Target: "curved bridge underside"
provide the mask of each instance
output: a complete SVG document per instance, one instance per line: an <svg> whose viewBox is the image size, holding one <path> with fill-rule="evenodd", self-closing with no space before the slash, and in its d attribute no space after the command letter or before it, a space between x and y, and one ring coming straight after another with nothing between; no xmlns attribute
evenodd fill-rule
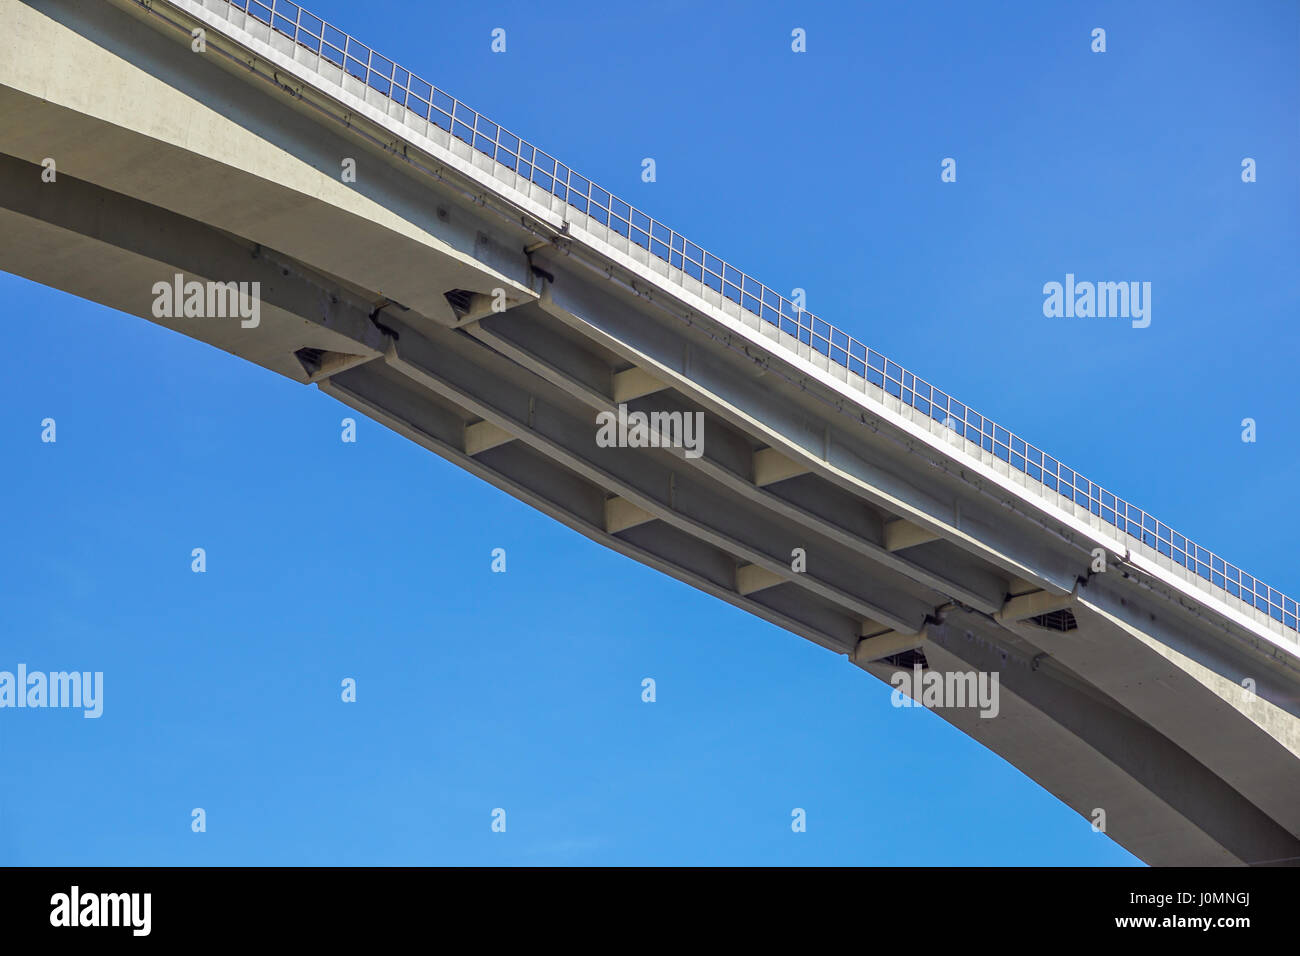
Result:
<svg viewBox="0 0 1300 956"><path fill-rule="evenodd" d="M314 85L210 12L218 1L0 0L0 268L171 328L326 393L598 542L833 651L885 682L896 672L1000 676L998 716L970 707L935 707L943 718L1008 760L1089 820L1103 808L1109 836L1149 863L1262 864L1300 861L1300 648L1288 637L1167 573L1120 541L1031 497L990 464L970 459L938 426L887 397L850 393L788 342L666 288L647 270L486 184L476 157L408 139L361 99ZM258 325L231 318L167 318L154 315L156 282L260 282ZM703 455L672 447L600 447L595 417L623 406L630 412L703 414ZM191 51L190 31L208 30L207 52ZM342 159L357 160L357 182L339 180ZM45 158L57 159L57 181L41 182Z"/></svg>

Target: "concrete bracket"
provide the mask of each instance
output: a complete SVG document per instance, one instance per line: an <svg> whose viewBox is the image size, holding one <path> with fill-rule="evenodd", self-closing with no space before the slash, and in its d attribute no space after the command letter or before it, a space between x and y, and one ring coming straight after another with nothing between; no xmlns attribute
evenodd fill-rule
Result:
<svg viewBox="0 0 1300 956"><path fill-rule="evenodd" d="M1012 624L1043 615L1071 608L1076 603L1078 587L1077 580L1075 586L1069 594L1059 595L1043 590L1038 590L1028 593L1008 597L1003 606L994 616L999 623Z"/></svg>
<svg viewBox="0 0 1300 956"><path fill-rule="evenodd" d="M864 666L875 661L911 650L916 650L924 647L927 640L927 631L923 629L916 634L903 634L890 630L862 637L858 641L850 658L855 665Z"/></svg>

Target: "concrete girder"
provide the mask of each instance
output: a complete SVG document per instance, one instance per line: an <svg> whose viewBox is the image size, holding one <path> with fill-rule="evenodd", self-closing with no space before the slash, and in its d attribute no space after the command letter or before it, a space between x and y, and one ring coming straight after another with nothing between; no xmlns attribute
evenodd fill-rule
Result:
<svg viewBox="0 0 1300 956"><path fill-rule="evenodd" d="M1180 746L1053 657L1011 645L1017 636L982 617L952 610L941 625L927 628L926 666L939 670L998 674L1001 711L996 719L981 718L971 708L938 708L934 712L1030 774L1039 783L1090 821L1094 807L1106 810L1107 833L1151 865L1208 865L1265 863L1293 855L1300 859L1300 840ZM894 668L868 668L885 682ZM1034 711L1042 718L1027 720Z"/></svg>
<svg viewBox="0 0 1300 956"><path fill-rule="evenodd" d="M210 257L210 261L220 262L220 243L213 245L214 239L221 239L229 250L225 255L242 258L250 254L237 240L201 230L193 231L196 224L180 222L173 222L166 231L159 234L161 242L173 259L182 256L196 254L195 249L201 247L203 256ZM111 219L120 233L114 240L121 247L129 247L132 241L121 238L129 233L125 231L131 221L137 221L142 234L155 233L162 217L155 216L147 217L140 217L141 210L138 206L133 213L128 214L125 210L119 209ZM351 328L361 337L376 336L375 342L383 342L382 334L376 331L374 324L365 319L363 303L348 307L344 302L344 312L335 311L336 315L350 315ZM769 620L776 616L779 623L796 633L808 634L811 630L817 635L809 639L816 640L824 646L836 647L835 639L827 634L818 632L802 622L796 622L790 615L774 615L769 608L759 614ZM34 221L25 223L20 227L16 226L10 233L16 237L22 234L29 243L37 229L50 229L50 225L42 220L39 228ZM260 268L268 271L264 278L271 279L275 278L272 274L280 268L273 252L269 250L264 250ZM41 210L41 214L55 220L59 219L58 204L52 192L46 199L48 204ZM291 295L293 287L287 280L292 277L280 275L277 295ZM76 181L70 179L65 184L68 188L64 198L69 199L75 196ZM298 308L311 302L315 292L296 300ZM107 297L100 298L107 298L107 303L120 308L124 306L124 302ZM264 321L270 328L272 306L268 305ZM102 246L108 237L102 234L92 240ZM60 242L67 242L71 230L64 230L60 238ZM331 322L337 328L346 327L346 322L336 319ZM73 199L71 205L79 207L83 205L82 200ZM297 287L309 291L314 287L305 283ZM196 330L183 328L179 330L192 335ZM247 354L248 349L241 346L238 354ZM745 608L753 613L759 613L752 605ZM1242 753L1257 753L1257 751L1243 748ZM1262 799L1266 805L1268 801L1267 789ZM191 237L183 241L176 241L184 235ZM113 197L100 197L106 203ZM1247 788L1252 794L1260 788ZM158 254L160 250L152 248L151 252ZM141 312L138 303L134 311ZM351 312L346 312L346 308L351 308ZM64 219L64 225L70 224ZM47 281L55 281L47 277ZM309 311L305 307L301 311ZM314 277L318 282L320 277ZM353 347L350 343L347 347Z"/></svg>
<svg viewBox="0 0 1300 956"><path fill-rule="evenodd" d="M742 565L737 568L736 579L736 590L743 595L747 595L786 583L787 579L783 576L757 565Z"/></svg>
<svg viewBox="0 0 1300 956"><path fill-rule="evenodd" d="M608 533L613 534L656 520L655 516L651 513L622 498L615 496L607 499L605 507L605 529Z"/></svg>
<svg viewBox="0 0 1300 956"><path fill-rule="evenodd" d="M1001 607L1004 590L1000 582L959 580L953 573L938 574L908 558L892 554L886 547L766 490L763 486L713 462L707 453L699 458L681 458L684 464L703 472L724 487L790 519L878 564L986 613L994 613ZM546 331L534 318L490 319L468 330L475 338L598 411L616 411L616 404L593 384L603 372L598 362L571 354L559 358L554 355L554 345L546 342ZM797 476L797 469L804 468L773 449L761 449L755 452L748 470L757 477L770 478L769 485ZM560 367L555 362L563 361L567 367Z"/></svg>
<svg viewBox="0 0 1300 956"><path fill-rule="evenodd" d="M637 275L636 268L636 263L624 256L616 256L611 260L605 255L608 250L604 250L603 246L597 246L595 255L590 255L591 250L582 251L582 243L572 243L564 240L564 242L555 244L564 252L577 252L576 258L580 255L585 257L588 264L592 264L608 278L612 278L615 282L628 282L628 274L633 277L631 281L636 285L641 285L641 289L637 289L637 293L642 299L649 300L652 293L657 299L673 302L679 297L672 290L664 289L664 282L657 276L649 276L649 284L646 284L645 277ZM1082 523L1077 520L1078 516L1078 511L1074 510L1075 519L1067 519L1057 527L1053 527L1054 518L1049 518L1048 522L1045 526L1050 535L1059 535L1069 541L1074 542L1081 540L1078 536L1082 533L1083 540L1094 541L1097 536L1090 534L1088 528L1084 528ZM705 315L712 315L712 312L718 312L718 306L723 312L728 311L728 303L726 303L715 294L711 301L707 299L711 295L705 289L705 300L701 300L688 294L680 299L687 303L692 303L692 307L701 307L705 308ZM1019 507L1013 504L1013 500L1017 494L1014 489L1009 488L1008 484L1004 483L998 483L997 477L986 472L982 479L976 481L976 486L980 485L980 481L987 479L992 481L992 491L999 497L1005 496L1004 501L1005 505L1009 505L1015 507ZM805 388L810 392L825 392L822 387L824 383L817 377L810 377L806 375L802 377L802 384L801 388ZM1235 614L1229 609L1230 619L1234 620L1234 624L1241 624L1246 630L1258 633L1258 628L1243 615ZM295 92L300 96L304 96L304 91L311 95L313 80L308 78L303 86L304 74L297 71L295 66L292 70L299 78L300 85ZM529 207L532 211L535 217L541 211L543 219L550 220L550 216L546 213L551 213L555 211L554 203L550 203L550 196L546 196L547 202L547 207L546 212L542 212L534 201ZM398 143L402 142L402 126L388 123L385 127L389 132L390 137L398 137ZM942 542L935 542L935 545L920 549L926 558L930 557L931 551L944 550L941 546ZM464 166L464 160L472 154L468 152L468 146L464 150L460 152L465 154L460 156L451 156L451 160L454 164L460 162L461 166ZM773 338L781 338L771 329L761 325L757 325L757 328L761 328L766 336ZM557 218L553 224L558 232L563 233L567 233L568 221L563 222L564 229L560 228L562 225ZM732 347L731 342L734 333L730 332L724 332L723 340L728 342L728 347ZM547 243L538 243L529 241L530 251L543 247ZM932 437L933 427L933 423L927 420L927 425L930 425L930 432L927 432L926 441L930 441ZM1034 506L1031 506L1027 513L1035 516L1035 520L1040 520L1038 511L1034 511ZM781 358L781 352L777 350L776 355L776 365L784 364ZM122 5L126 5L126 7L135 7L129 0L121 0ZM188 8L197 9L196 4L189 3L180 4ZM705 319L702 324L706 329L711 323L711 319ZM1134 561L1139 561L1144 555L1130 555ZM1160 568L1153 568L1153 573L1160 579ZM1235 630L1233 636L1238 640L1242 634L1239 630ZM1122 554L1125 549L1122 545L1118 545L1117 554ZM1184 592L1195 595L1195 589L1189 589L1183 588ZM482 181L483 177L478 177L476 180L481 187L486 184ZM177 7L176 3L165 3L166 7L171 8ZM619 268L615 269L610 268L610 262L619 264ZM806 359L807 346L803 346L801 350L801 354L805 354ZM537 199L537 192L534 188L532 197L533 201ZM476 172L483 167L481 163L479 163L476 170L471 170L471 172ZM688 315L688 321L695 321L697 317ZM732 310L732 317L738 316L738 310ZM943 462L937 462L940 468L947 468ZM820 356L813 355L813 365ZM1182 587L1182 584L1175 581L1175 587ZM578 215L577 220L585 220L585 217ZM1054 511L1048 509L1048 515L1054 515ZM1161 582L1165 584L1169 583L1167 577ZM451 142L450 147L456 147L456 142ZM1218 611L1222 608L1217 606L1213 609ZM632 272L628 273L627 269L632 267ZM434 178L438 178L437 173L433 173ZM750 346L746 345L744 349L748 350ZM911 438L907 438L910 447ZM927 451L923 451L923 454L931 454ZM710 311L709 305L714 306ZM895 423L891 423L890 427L892 428ZM211 16L211 14L204 14L204 16ZM403 153L407 148L403 146ZM363 112L374 112L372 111L365 111L363 108ZM888 404L888 398L884 400ZM1256 623L1258 619L1258 615L1256 615ZM157 4L160 8L162 4ZM841 380L845 377L841 375ZM1093 525L1094 530L1097 525ZM1197 600L1194 596L1192 600ZM867 423L870 424L870 418ZM797 375L801 374L796 371ZM451 153L455 153L455 149ZM409 117L407 122L410 122ZM649 290L654 290L653 293Z"/></svg>
<svg viewBox="0 0 1300 956"><path fill-rule="evenodd" d="M1236 650L1230 643L1205 639L1174 607L1165 607L1160 614L1145 613L1143 628L1134 627L1123 614L1133 603L1102 575L1094 575L1071 604L1077 627L1067 632L1047 630L1023 621L1006 623L1010 629L1115 700L1204 765L1294 835L1300 831L1300 703L1291 680L1273 661Z"/></svg>
<svg viewBox="0 0 1300 956"><path fill-rule="evenodd" d="M684 536L673 538L675 548L649 547L645 543L606 531L600 513L605 505L605 490L534 451L523 442L513 442L476 457L466 455L457 445L463 418L473 414L419 388L415 383L379 362L344 373L318 386L323 392L475 475L592 540L835 653L849 654L856 639L848 629L828 629L808 619L745 597L734 590L734 559L701 541Z"/></svg>
<svg viewBox="0 0 1300 956"><path fill-rule="evenodd" d="M877 434L865 428L852 437L846 430L853 423L860 429L863 421L851 417L814 432L807 427L808 414L798 406L799 389L789 396L757 381L755 372L743 374L726 359L704 352L706 338L699 325L676 318L681 327L670 332L660 324L635 321L628 300L645 308L645 300L586 287L572 265L548 251L535 257L557 279L544 287L537 305L581 335L671 384L675 389L768 445L880 508L933 531L977 557L1001 568L1003 576L1018 575L1035 581L1039 587L1068 593L1076 576L1087 571L1082 551L1076 556L1042 553L1030 564L1015 557L1017 546L1006 527L1013 516L1004 505L981 505L987 516L972 508L960 509L881 466L880 455L865 451L861 442ZM690 341L698 335L701 348L683 347L683 339ZM752 369L758 367L752 356L745 360Z"/></svg>
<svg viewBox="0 0 1300 956"><path fill-rule="evenodd" d="M763 487L796 477L811 473L811 469L801 463L794 461L772 448L762 448L754 452L753 459L753 484L758 487Z"/></svg>
<svg viewBox="0 0 1300 956"><path fill-rule="evenodd" d="M913 547L940 539L940 534L928 528L922 527L903 518L897 518L884 523L884 535L885 549L894 552Z"/></svg>
<svg viewBox="0 0 1300 956"><path fill-rule="evenodd" d="M289 296L298 287L311 295L290 302L296 311L285 314L305 330L330 324L341 331L333 333L322 327L320 334L356 336L362 343L346 338L324 342L336 349L354 349L365 343L366 361L378 354L388 337L368 318L367 303L348 304L350 296L337 286L331 290L322 285L333 277L285 275L288 266L301 270L297 264L263 248L255 260L248 244L164 210L80 182L69 176L60 177L61 192L51 190L47 195L20 187L28 177L39 178L39 167L0 157L24 168L1 181L17 196L41 198L42 207L29 210L60 220L60 196L70 210L98 209L112 213L94 220L113 224L115 242L128 247L135 238L157 242L149 251L180 261L191 255L219 265L223 255L232 263L250 263L267 280L262 334L271 329L279 310L270 300ZM308 377L303 368L293 368L291 345L299 344L299 339L273 342L274 356L287 361L278 364L259 354L252 344L267 338L247 330L234 346L214 340L214 344L304 382ZM472 447L477 455L507 436L489 421L464 425L460 447ZM846 653L846 640L820 631L791 615L779 614L775 619L823 645ZM120 295L96 295L90 290L81 290L91 298L155 321L140 301L132 301ZM57 229L42 220L24 221L7 233L35 251L41 247L31 241L36 231ZM148 289L158 269L135 253L143 264L142 279L133 283L136 287ZM211 327L189 327L177 322L171 326L185 334L210 340ZM50 284L68 286L67 279L32 270L30 277ZM330 303L326 314L309 318L315 301L323 297ZM58 230L57 243L64 245L71 241L68 230ZM56 258L33 255L34 259L57 263ZM350 365L327 369L332 375L347 369ZM768 610L759 615L773 621L773 612ZM107 236L90 240L102 245ZM116 269L119 277L130 270ZM131 233L133 222L140 225Z"/></svg>
<svg viewBox="0 0 1300 956"><path fill-rule="evenodd" d="M1001 623L1012 623L1070 608L1075 604L1075 594L1057 595L1040 589L1031 593L1010 596L1003 607L994 617Z"/></svg>
<svg viewBox="0 0 1300 956"><path fill-rule="evenodd" d="M1097 807L1106 811L1107 834L1149 864L1230 865L1239 862L1184 817L1170 813L1166 805L1115 764L1100 757L1090 745L1057 722L1037 714L1032 704L1008 689L1005 681L1000 680L998 717L986 720L969 708L931 708L934 714L1030 775L1038 784L1081 816L1078 826L1087 828ZM926 670L941 674L970 672L982 666L948 652L943 628L934 628L926 655ZM863 669L891 688L891 677L911 670L880 661L863 664ZM1157 855L1166 848L1176 848L1178 852Z"/></svg>
<svg viewBox="0 0 1300 956"><path fill-rule="evenodd" d="M460 339L439 337L439 348L402 325L403 335L390 343L385 359L389 366L520 438L566 466L678 528L702 538L748 562L788 576L795 584L859 615L881 620L901 631L915 631L928 613L928 606L902 593L888 596L889 604L859 594L833 561L825 562L820 574L793 572L783 556L803 538L752 512L741 516L732 504L712 493L690 475L654 463L647 450L634 461L620 454L624 449L602 449L595 446L595 424L580 423L563 409L509 381L515 367L466 335ZM838 573L846 581L830 584L825 575ZM482 350L477 362L465 357ZM487 363L490 375L474 367ZM718 526L723 519L730 522L725 531Z"/></svg>
<svg viewBox="0 0 1300 956"><path fill-rule="evenodd" d="M298 297L268 306L259 337L177 323L173 327L301 381L320 376L321 388L602 543L832 650L857 654L860 641L888 637L889 625L798 580L741 595L736 589L737 550L790 531L780 521L809 529L856 561L854 538L881 549L878 566L917 582L953 577L1000 581L991 610L938 585L935 592L1002 618L1002 623L950 606L938 618L981 635L978 646L943 628L924 650L934 668L1012 664L1002 720L941 715L1020 767L1082 813L1099 804L1111 810L1110 834L1150 862L1262 862L1294 855L1297 656L1222 599L1107 532L1073 507L1066 518L985 462L935 448L931 422L881 396L863 402L819 378L818 355L788 356L779 335L718 303L676 296L588 242L535 245L526 216L500 217L503 203L484 193L465 201L450 177L399 141L377 142L363 115L354 124L310 89L275 86L256 56L238 68L196 60L180 43L172 56L104 4L1 0L8 30L0 39L0 148L33 162L55 151L61 172L212 225L235 246L277 248L284 264L311 263L281 290ZM628 364L672 389L660 402L692 402L732 430L810 470L759 488L751 457L738 462L731 446L698 466L666 451L644 452L654 479L640 484L620 466L612 490L586 459L517 439L466 456L467 434L480 419L481 400L458 404L370 358L386 347L380 324L401 327L408 343L452 311L442 294L453 289L481 294L509 284L526 304L541 271L549 271L543 305L563 307L554 325L613 360L544 357L608 401ZM137 288L174 254L154 256L143 245L31 208L24 213L0 207L0 260L26 276L149 318ZM564 402L576 392L560 384L562 394L521 388L542 403L506 404L515 421L572 450L582 416ZM1048 594L1069 596L1099 541L1115 559L1071 604L1078 628L1048 632L1016 616ZM655 495L660 513L610 536L608 520L611 490ZM882 514L941 536L904 552L912 574L885 547ZM367 175L343 188L333 172L343 150L355 150ZM342 304L314 305L311 275L343 291ZM856 513L819 508L832 491L862 502ZM860 584L830 567L831 585L852 596ZM77 273L57 258L70 252L95 266ZM679 508L705 530L661 519ZM172 3L157 2L140 16L154 24ZM738 500L729 512L709 512L726 492ZM1258 681L1253 701L1241 698L1241 678ZM204 257L194 275L225 270ZM784 567L774 549L765 546L774 575ZM763 526L753 537L740 523L756 517ZM105 216L109 230L131 217Z"/></svg>
<svg viewBox="0 0 1300 956"><path fill-rule="evenodd" d="M0 153L0 255L11 272L61 288L205 342L303 383L313 381L382 355L385 336L369 317L374 306L332 280L272 251L168 211L61 173L55 183L39 185L40 167ZM258 327L244 328L238 318L155 316L155 282L171 283L177 273L185 280L259 283L260 317ZM102 261L112 265L95 273L74 267L77 261ZM295 356L299 353L311 355L310 362Z"/></svg>
<svg viewBox="0 0 1300 956"><path fill-rule="evenodd" d="M450 323L456 319L443 294L453 289L487 292L500 287L521 298L533 298L528 260L509 236L506 221L494 227L473 223L458 210L475 205L471 198L432 204L411 158L385 150L383 137L363 137L365 122L323 102L314 105L284 94L272 75L258 72L259 64L218 55L222 40L210 32L208 56L191 53L188 34L142 29L139 18L108 3L43 3L40 10L17 0L4 0L5 31L0 31L0 116L4 117L2 151L32 163L54 156L61 180L64 173L256 242L361 287L375 289L421 314ZM360 169L355 182L344 182L339 172L344 158L357 159ZM145 22L159 28L161 16L143 12Z"/></svg>
<svg viewBox="0 0 1300 956"><path fill-rule="evenodd" d="M668 387L665 383L636 366L613 374L612 380L612 395L615 404L626 402L658 392Z"/></svg>
<svg viewBox="0 0 1300 956"><path fill-rule="evenodd" d="M925 645L925 631L912 635L900 634L890 629L880 633L865 635L859 641L851 658L853 663L866 669L865 665L908 651L922 649Z"/></svg>
<svg viewBox="0 0 1300 956"><path fill-rule="evenodd" d="M474 456L514 440L516 436L489 421L479 421L465 426L464 450L467 455Z"/></svg>
<svg viewBox="0 0 1300 956"><path fill-rule="evenodd" d="M497 288L490 293L472 292L469 298L468 310L447 325L453 328L463 328L474 324L489 316L503 313L535 301L535 297L527 297L516 294L508 294L505 288Z"/></svg>

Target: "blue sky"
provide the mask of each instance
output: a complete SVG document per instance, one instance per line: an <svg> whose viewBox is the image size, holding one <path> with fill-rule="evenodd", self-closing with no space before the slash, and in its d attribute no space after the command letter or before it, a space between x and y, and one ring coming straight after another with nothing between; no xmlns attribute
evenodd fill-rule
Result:
<svg viewBox="0 0 1300 956"><path fill-rule="evenodd" d="M344 408L326 396L138 319L0 273L0 301L19 344L0 380L5 549L0 559L0 668L103 670L104 717L57 710L0 712L0 864L1129 864L1137 861L1014 768L925 711L890 707L888 688L836 656L596 545L365 419L355 445L338 440ZM1291 3L1004 4L733 4L479 3L319 0L308 7L776 289L806 288L810 309L1288 594L1300 592L1294 557L1300 426L1295 413L1297 212L1300 8ZM1152 323L1043 317L1041 287L1065 276L1152 282ZM342 678L358 680L358 703L339 701ZM58 420L58 443L40 443L44 417ZM942 158L957 159L957 183L940 183ZM207 549L208 572L190 573L193 547ZM808 832L791 833L791 808L807 810ZM1242 418L1258 420L1258 442L1241 442ZM658 702L641 702L641 678L657 680ZM790 52L793 28L807 30L808 53ZM507 29L507 53L489 51L494 27ZM1241 183L1242 158L1257 160L1258 182ZM193 807L206 809L207 833L190 832ZM1107 29L1107 53L1088 49L1096 26ZM642 158L656 159L657 183L640 181ZM507 549L507 574L489 571L496 547ZM507 833L490 832L495 807L507 810Z"/></svg>

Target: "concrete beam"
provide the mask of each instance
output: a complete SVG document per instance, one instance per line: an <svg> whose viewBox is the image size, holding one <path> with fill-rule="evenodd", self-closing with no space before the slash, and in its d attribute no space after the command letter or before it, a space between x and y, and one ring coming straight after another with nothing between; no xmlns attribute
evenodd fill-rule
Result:
<svg viewBox="0 0 1300 956"><path fill-rule="evenodd" d="M341 372L371 360L374 355L345 353L333 351L320 351L319 353L297 354L310 383L317 383Z"/></svg>
<svg viewBox="0 0 1300 956"><path fill-rule="evenodd" d="M670 386L639 367L638 366L613 374L613 399L616 404L625 402L664 390Z"/></svg>
<svg viewBox="0 0 1300 956"><path fill-rule="evenodd" d="M538 306L593 343L653 373L710 412L795 459L877 508L942 530L945 540L1006 572L1039 581L1040 587L1068 592L1077 573L1078 551L1065 542L1043 542L1036 537L1029 547L1023 534L1033 519L998 502L953 471L938 475L928 464L918 475L911 445L903 446L890 431L873 426L889 422L879 416L866 429L840 396L825 399L802 370L793 369L793 377L780 371L781 353L757 354L748 347L716 348L716 341L736 331L704 330L704 322L639 293L639 288L591 281L600 272L573 256L558 256L545 249L534 257L537 264L556 276L539 299ZM825 406L839 407L843 415L823 416ZM777 373L764 377L769 366Z"/></svg>
<svg viewBox="0 0 1300 956"><path fill-rule="evenodd" d="M866 534L851 527L852 516L846 513L839 518L828 518L829 511L816 513L737 474L734 469L713 461L710 453L698 458L682 458L684 464L706 474L732 494L760 503L765 510L776 513L867 558L872 563L890 569L954 599L991 615L1001 608L1007 590L1002 576L974 569L967 558L916 556L904 557L890 552L874 540L879 532ZM495 317L473 325L466 330L473 337L598 411L616 411L616 405L594 384L607 374L601 359L560 336L536 317L517 312L515 318ZM774 449L759 449L761 476L776 482L795 475L776 456L791 460ZM541 308L540 314L553 318L552 310ZM751 451L748 471L753 474L754 464ZM925 558L930 567L917 562Z"/></svg>
<svg viewBox="0 0 1300 956"><path fill-rule="evenodd" d="M359 288L373 289L427 317L451 316L445 290L504 288L528 298L528 263L506 223L470 222L457 211L440 220L437 209L464 209L471 200L447 189L433 196L427 182L401 171L406 150L392 152L360 136L368 120L318 99L318 109L283 94L281 85L243 59L237 64L215 54L220 31L208 29L209 54L195 56L186 30L161 32L161 17L146 14L145 22L109 3L27 2L4 2L0 35L0 99L5 153L39 164L44 157L57 157L59 185L67 174L266 246ZM365 171L354 184L340 180L339 157L358 157ZM32 190L46 197L57 188Z"/></svg>
<svg viewBox="0 0 1300 956"><path fill-rule="evenodd" d="M1195 866L1256 863L1290 857L1300 859L1300 840L1268 817L1261 807L1200 760L1090 680L1052 656L1035 655L986 618L957 610L947 614L945 624L928 628L927 661L933 671L999 674L1000 711L995 719L981 718L975 709L944 707L933 712L1007 759L1089 820L1096 807L1106 810L1106 834L1152 865ZM1160 692L1160 683L1144 675L1131 690L1134 699ZM1055 642L1068 651L1081 642L1072 640ZM872 673L889 680L878 668Z"/></svg>
<svg viewBox="0 0 1300 956"><path fill-rule="evenodd" d="M743 565L737 568L736 581L736 590L744 596L782 584L787 583L787 579L763 567L755 565Z"/></svg>
<svg viewBox="0 0 1300 956"><path fill-rule="evenodd" d="M852 662L859 666L924 646L926 638L924 630L918 634L908 635L889 630L882 633L863 638L858 642L852 657Z"/></svg>
<svg viewBox="0 0 1300 956"><path fill-rule="evenodd" d="M428 326L421 332L394 318L398 338L390 342L384 362L411 380L509 431L541 453L616 495L630 500L682 532L701 539L743 561L775 569L788 567L788 556L807 539L796 525L756 511L753 501L728 497L689 471L678 471L669 461L668 453L629 456L625 449L596 447L592 441L593 425L575 401L533 390L540 384L529 371L493 352L473 337ZM851 558L828 543L821 544L830 558L817 564L817 572L794 575L790 581L846 613L880 620L902 632L916 631L932 607L923 597L909 593L905 586L883 587L874 581L870 585L852 571Z"/></svg>
<svg viewBox="0 0 1300 956"><path fill-rule="evenodd" d="M1108 575L1070 597L1093 534L1072 509L1047 511L983 465L930 447L935 424L864 403L726 319L702 299L700 315L675 311L676 294L655 299L608 268L575 278L583 241L555 249L551 281L568 313L564 360L540 353L563 373L621 401L666 389L709 412L711 457L674 462L667 451L591 450L590 397L529 365L516 366L476 344L479 321L471 317L466 334L424 329L446 319L445 289L484 290L508 281L521 302L534 295L532 266L550 266L523 254L532 227L511 214L498 222L428 165L421 175L383 139L368 146L323 98L284 100L264 66L191 57L185 30L162 45L104 6L60 0L0 1L15 28L0 36L0 111L6 151L26 164L59 155L59 186L32 192L28 176L14 177L0 203L0 259L32 277L145 316L154 263L188 275L261 281L267 294L260 328L161 323L333 394L591 538L802 636L867 662L919 645L910 631L930 627L926 654L933 670L1002 672L1007 700L1001 722L967 714L943 717L1006 756L1080 811L1107 807L1117 836L1153 862L1298 860L1295 756L1300 753L1293 664L1237 660L1235 624L1224 634L1212 602L1197 616L1161 590L1184 584L1147 561L1142 576ZM758 443L861 500L834 501L810 479L765 492L745 478L747 465L776 483L797 473L750 458ZM983 611L944 580L994 602L981 616L959 608L947 633L925 613L947 595ZM1082 611L1068 640L1017 622L1070 605ZM344 187L323 170L359 142L370 176ZM813 555L811 574L792 575L782 562L796 545ZM978 574L956 560L957 551L990 565ZM506 324L521 347L538 341ZM781 331L761 325L761 334L780 346ZM376 314L381 298L406 313ZM1243 701L1240 677L1260 685ZM500 450L477 461L461 449ZM104 194L87 204L85 185Z"/></svg>
<svg viewBox="0 0 1300 956"><path fill-rule="evenodd" d="M60 172L57 183L38 189L40 167L0 153L0 263L9 271L140 317L253 362L299 382L319 381L383 354L385 336L369 317L376 297L364 295L273 250L227 234L204 224ZM246 329L238 319L154 316L152 286L159 281L171 282L177 273L185 280L259 283L261 322ZM8 124L0 91L0 127ZM93 270L76 265L94 261Z"/></svg>
<svg viewBox="0 0 1300 956"><path fill-rule="evenodd" d="M753 458L753 481L756 486L763 487L790 478L810 473L811 469L800 463L796 462L772 448L764 448L755 452Z"/></svg>
<svg viewBox="0 0 1300 956"><path fill-rule="evenodd" d="M515 436L506 430L491 422L484 420L467 425L465 429L464 444L464 450L467 455L474 456L511 441L515 441Z"/></svg>
<svg viewBox="0 0 1300 956"><path fill-rule="evenodd" d="M1300 832L1300 724L1300 701L1295 694L1294 671L1199 631L1192 609L1153 604L1135 607L1121 581L1095 574L1081 589L1073 611L1078 625L1068 641L1052 640L1051 633L1019 626L1027 640L1051 652L1052 656L1176 744L1295 835Z"/></svg>
<svg viewBox="0 0 1300 956"><path fill-rule="evenodd" d="M1071 607L1075 601L1075 595L1057 595L1041 590L1008 598L1004 606L994 617L1001 623L1017 622Z"/></svg>
<svg viewBox="0 0 1300 956"><path fill-rule="evenodd" d="M904 519L899 518L885 523L883 530L885 547L888 551L893 552L933 541L939 539L940 535Z"/></svg>
<svg viewBox="0 0 1300 956"><path fill-rule="evenodd" d="M867 619L863 619L860 623L858 632L860 637L865 638L881 635L892 630L889 626L873 620Z"/></svg>
<svg viewBox="0 0 1300 956"><path fill-rule="evenodd" d="M471 411L421 389L379 362L352 369L320 384L322 391L592 540L838 654L848 653L854 641L843 628L834 627L834 617L805 602L794 612L761 604L734 591L734 559L703 542L675 533L661 521L648 524L645 529L664 533L619 537L601 530L604 490L534 452L524 441L510 442L490 462L465 455L458 446L463 436L463 417Z"/></svg>
<svg viewBox="0 0 1300 956"><path fill-rule="evenodd" d="M449 323L449 327L462 328L472 325L492 315L497 315L535 300L520 296L512 289L508 290L503 287L495 290L491 295L475 291L470 297L468 312Z"/></svg>
<svg viewBox="0 0 1300 956"><path fill-rule="evenodd" d="M605 529L607 533L614 534L658 519L653 514L625 499L620 497L611 497L605 501Z"/></svg>

